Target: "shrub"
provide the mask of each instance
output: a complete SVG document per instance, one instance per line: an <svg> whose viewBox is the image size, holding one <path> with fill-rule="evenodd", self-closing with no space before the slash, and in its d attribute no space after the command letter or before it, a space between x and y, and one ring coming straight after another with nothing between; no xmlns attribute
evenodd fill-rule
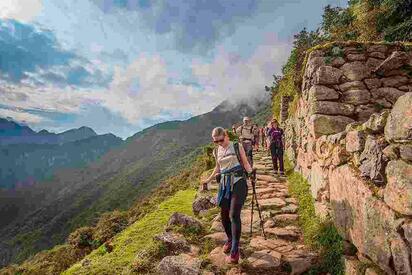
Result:
<svg viewBox="0 0 412 275"><path fill-rule="evenodd" d="M95 241L93 238L94 232L94 228L92 227L81 227L76 230L70 234L67 240L68 243L72 246L76 248L82 248L95 247L96 245Z"/></svg>
<svg viewBox="0 0 412 275"><path fill-rule="evenodd" d="M157 242L152 243L149 247L139 252L136 256L136 257L131 266L133 271L139 273L149 272L154 270L155 266L156 263L161 259L167 255L167 247L161 242L155 241Z"/></svg>
<svg viewBox="0 0 412 275"><path fill-rule="evenodd" d="M127 212L122 212L115 210L115 211L102 214L94 230L93 238L97 240L101 243L103 243L110 239L115 235L124 229L128 224L128 216Z"/></svg>

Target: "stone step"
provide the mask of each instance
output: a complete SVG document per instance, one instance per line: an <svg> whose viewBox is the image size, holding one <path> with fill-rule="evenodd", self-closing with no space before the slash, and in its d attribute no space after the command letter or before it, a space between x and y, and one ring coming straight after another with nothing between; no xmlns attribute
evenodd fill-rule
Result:
<svg viewBox="0 0 412 275"><path fill-rule="evenodd" d="M259 205L263 207L270 206L281 207L286 206L286 201L280 198L270 198L268 199L264 199L259 201Z"/></svg>
<svg viewBox="0 0 412 275"><path fill-rule="evenodd" d="M300 238L300 234L299 230L296 230L296 228L279 227L276 227L272 228L268 228L264 231L270 235L273 235L277 237L278 238L287 240L291 241L295 241L299 239Z"/></svg>
<svg viewBox="0 0 412 275"><path fill-rule="evenodd" d="M255 252L247 259L251 266L251 267L255 269L255 271L260 271L267 270L273 272L276 270L273 270L281 267L281 261L282 255L279 253L275 251L266 249L266 250L257 251Z"/></svg>

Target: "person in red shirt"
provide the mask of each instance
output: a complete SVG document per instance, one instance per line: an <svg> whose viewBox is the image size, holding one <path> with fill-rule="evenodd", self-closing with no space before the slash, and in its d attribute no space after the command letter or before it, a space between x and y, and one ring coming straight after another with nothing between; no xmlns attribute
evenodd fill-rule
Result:
<svg viewBox="0 0 412 275"><path fill-rule="evenodd" d="M270 144L269 146L271 154L274 171L275 175L278 175L278 167L279 169L279 174L284 177L284 163L283 159L284 147L284 131L279 126L278 121L274 119L271 123L271 128L268 129L268 137Z"/></svg>

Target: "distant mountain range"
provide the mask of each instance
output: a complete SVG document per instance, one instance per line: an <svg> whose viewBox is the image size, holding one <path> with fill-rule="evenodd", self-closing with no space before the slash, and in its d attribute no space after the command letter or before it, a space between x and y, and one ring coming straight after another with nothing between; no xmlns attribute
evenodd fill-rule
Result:
<svg viewBox="0 0 412 275"><path fill-rule="evenodd" d="M38 132L33 131L30 127L21 125L15 122L5 119L0 119L0 188L10 189L34 184L51 176L57 169L68 168L81 167L97 159L102 155L111 149L121 144L123 140L111 134L97 135L91 128L83 127L77 129L73 129L57 134L42 130Z"/></svg>
<svg viewBox="0 0 412 275"><path fill-rule="evenodd" d="M13 121L4 118L0 118L0 145L15 144L20 144L24 143L31 144L62 144L92 137L97 136L96 132L92 129L87 127L81 127L77 129L72 129L58 134L49 132L47 130L43 130L36 132L27 126L21 125Z"/></svg>
<svg viewBox="0 0 412 275"><path fill-rule="evenodd" d="M91 223L103 212L115 209L127 209L135 201L143 197L156 187L164 177L175 174L197 155L199 146L209 143L211 139L211 129L217 126L230 127L233 123L241 121L244 115L252 116L260 109L267 106L256 102L257 108L252 108L247 104L238 104L233 106L226 101L210 112L184 121L173 121L157 124L133 135L119 146L111 150L95 161L80 169L68 169L60 171L51 178L32 187L5 192L0 192L0 214L2 218L0 226L0 266L25 259L36 252L53 246L62 242L73 229Z"/></svg>

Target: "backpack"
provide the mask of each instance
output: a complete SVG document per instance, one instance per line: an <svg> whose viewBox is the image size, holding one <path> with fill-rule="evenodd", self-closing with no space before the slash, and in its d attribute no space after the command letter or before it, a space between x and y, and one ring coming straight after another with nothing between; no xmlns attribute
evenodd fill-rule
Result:
<svg viewBox="0 0 412 275"><path fill-rule="evenodd" d="M233 144L236 156L241 166L243 171L246 173L246 171L241 160L239 147L239 143L237 142L233 142ZM215 147L213 151L213 154L215 158L217 164L217 153L218 147Z"/></svg>

